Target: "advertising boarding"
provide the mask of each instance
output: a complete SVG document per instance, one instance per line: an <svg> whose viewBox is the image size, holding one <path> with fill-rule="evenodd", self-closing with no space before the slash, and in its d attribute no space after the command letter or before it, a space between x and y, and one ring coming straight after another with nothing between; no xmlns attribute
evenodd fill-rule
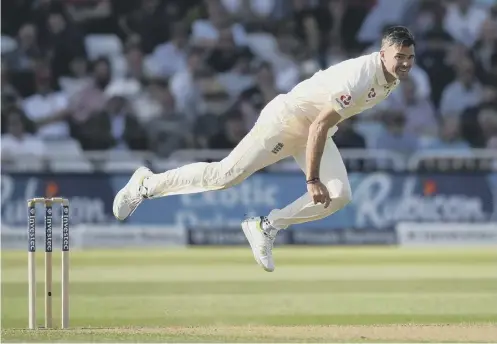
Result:
<svg viewBox="0 0 497 344"><path fill-rule="evenodd" d="M225 190L194 194L173 196L145 201L125 223L116 222L112 214L112 200L118 190L127 183L129 175L119 174L3 174L1 180L2 229L6 227L24 231L27 227L27 199L35 197L48 197L61 196L69 199L71 207L70 220L72 225L109 225L113 228L121 226L163 226L167 228L182 228L193 232L191 237L204 237L214 242L220 241L215 234L195 234L195 230L221 232L239 231L240 222L247 216L265 215L274 208L282 208L302 195L306 190L303 174L291 172L287 173L257 173L238 186ZM390 236L397 224L406 222L417 223L497 223L497 174L437 173L433 174L389 173L378 172L374 173L351 173L349 177L354 200L339 212L322 220L293 226L294 233L281 241L308 240L315 232L325 242L336 243L363 239L371 243L394 240ZM308 231L308 235L294 234L298 231ZM37 219L42 224L41 207ZM58 220L54 215L54 227Z"/></svg>

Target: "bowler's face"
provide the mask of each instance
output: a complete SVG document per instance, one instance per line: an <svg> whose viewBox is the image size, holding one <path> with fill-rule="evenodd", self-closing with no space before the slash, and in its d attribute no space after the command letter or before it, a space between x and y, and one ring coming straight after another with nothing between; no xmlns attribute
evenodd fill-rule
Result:
<svg viewBox="0 0 497 344"><path fill-rule="evenodd" d="M380 52L382 60L386 69L391 75L400 80L407 79L410 71L414 63L415 59L414 45L409 46L391 45L383 48Z"/></svg>

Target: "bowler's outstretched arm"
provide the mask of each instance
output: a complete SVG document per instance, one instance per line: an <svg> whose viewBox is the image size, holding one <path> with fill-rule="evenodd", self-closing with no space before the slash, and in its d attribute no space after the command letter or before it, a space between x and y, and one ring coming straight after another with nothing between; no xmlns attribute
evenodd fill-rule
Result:
<svg viewBox="0 0 497 344"><path fill-rule="evenodd" d="M306 152L307 168L306 174L307 180L319 179L319 172L320 164L327 136L328 130L341 121L341 116L336 111L331 104L324 108L310 126L308 135Z"/></svg>
<svg viewBox="0 0 497 344"><path fill-rule="evenodd" d="M339 122L341 117L331 105L326 105L309 127L309 131L306 149L306 162L307 170L305 171L307 180L306 179L307 189L314 203L315 204L322 203L326 209L330 205L331 199L327 187L321 182L319 174L321 161L327 137L328 130Z"/></svg>

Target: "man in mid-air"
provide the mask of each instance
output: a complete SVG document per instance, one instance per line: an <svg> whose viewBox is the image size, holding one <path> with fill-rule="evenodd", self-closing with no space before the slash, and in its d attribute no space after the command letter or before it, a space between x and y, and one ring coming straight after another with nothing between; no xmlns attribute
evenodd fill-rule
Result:
<svg viewBox="0 0 497 344"><path fill-rule="evenodd" d="M384 100L398 85L400 80L407 78L414 61L415 39L406 27L395 26L386 31L382 39L380 51L345 61L315 73L312 77L299 83L288 93L279 95L266 105L253 128L225 159L219 162L206 163L202 162L190 164L161 173L155 174L146 167L141 167L134 172L129 181L116 195L113 206L113 213L118 220L125 220L143 200L168 196L226 189L242 182L256 171L290 156L294 158L306 176L307 192L292 203L281 209L275 209L265 216L249 218L242 222L241 227L251 247L255 260L267 271L274 271L272 252L273 244L277 232L291 225L322 219L343 208L351 199L351 190L343 161L332 137L341 121L372 107Z"/></svg>

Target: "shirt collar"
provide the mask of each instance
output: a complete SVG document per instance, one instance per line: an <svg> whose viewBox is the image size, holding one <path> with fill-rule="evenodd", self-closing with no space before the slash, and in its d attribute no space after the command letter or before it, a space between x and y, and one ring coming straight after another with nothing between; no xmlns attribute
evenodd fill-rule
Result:
<svg viewBox="0 0 497 344"><path fill-rule="evenodd" d="M381 58L380 53L377 53L376 62L376 77L379 85L382 86L387 85L387 82L384 71L383 70Z"/></svg>

